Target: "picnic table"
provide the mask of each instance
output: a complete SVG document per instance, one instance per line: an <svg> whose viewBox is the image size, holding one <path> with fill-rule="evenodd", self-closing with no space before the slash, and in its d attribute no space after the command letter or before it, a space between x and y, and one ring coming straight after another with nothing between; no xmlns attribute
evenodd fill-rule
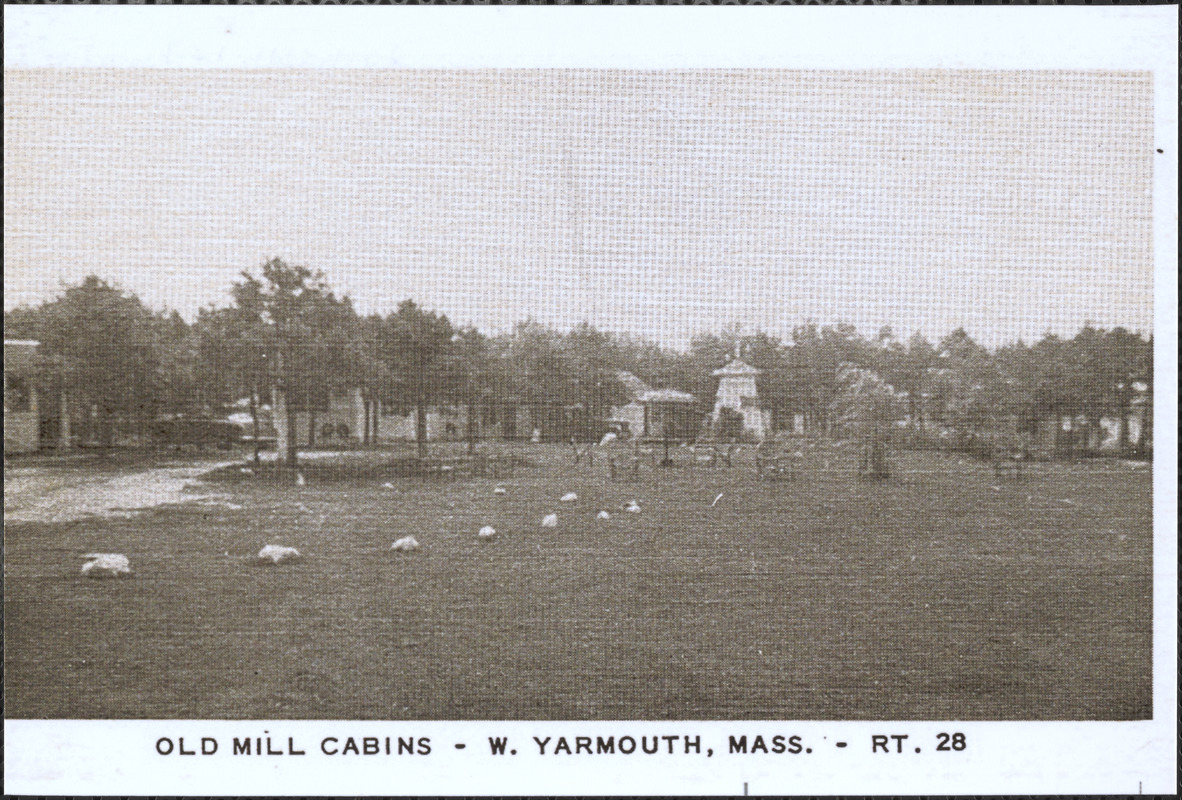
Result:
<svg viewBox="0 0 1182 800"><path fill-rule="evenodd" d="M790 446L765 441L756 447L755 458L757 475L760 479L769 480L790 480L795 478L799 470L799 466L803 461L803 452Z"/></svg>
<svg viewBox="0 0 1182 800"><path fill-rule="evenodd" d="M991 460L995 476L1000 478L1004 474L1008 472L1012 474L1015 479L1022 479L1024 464L1028 460L1028 456L1024 449L1018 448L996 447L991 454Z"/></svg>

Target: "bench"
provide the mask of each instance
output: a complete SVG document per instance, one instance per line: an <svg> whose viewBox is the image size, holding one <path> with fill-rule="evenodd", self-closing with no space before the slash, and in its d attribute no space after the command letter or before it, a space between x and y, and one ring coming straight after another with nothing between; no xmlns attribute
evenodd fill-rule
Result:
<svg viewBox="0 0 1182 800"><path fill-rule="evenodd" d="M757 475L760 479L769 480L791 480L795 478L798 471L798 465L803 459L802 454L783 451L771 452L761 452L757 450L756 455L756 463Z"/></svg>
<svg viewBox="0 0 1182 800"><path fill-rule="evenodd" d="M466 458L426 458L418 460L418 468L422 474L443 476L453 478L460 474L472 475L474 468L474 460Z"/></svg>
<svg viewBox="0 0 1182 800"><path fill-rule="evenodd" d="M614 455L608 455L608 468L610 480L614 481L626 477L630 477L634 480L639 478L640 466L640 457L636 455L619 458Z"/></svg>
<svg viewBox="0 0 1182 800"><path fill-rule="evenodd" d="M994 451L991 459L995 477L999 478L1009 472L1017 481L1023 477L1023 470L1027 457L1024 452L1013 450Z"/></svg>

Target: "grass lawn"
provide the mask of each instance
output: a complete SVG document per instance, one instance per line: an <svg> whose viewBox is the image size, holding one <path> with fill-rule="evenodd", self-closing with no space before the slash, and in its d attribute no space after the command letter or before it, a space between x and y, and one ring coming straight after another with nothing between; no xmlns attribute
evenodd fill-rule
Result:
<svg viewBox="0 0 1182 800"><path fill-rule="evenodd" d="M165 505L133 515L5 525L5 713L14 718L553 719L1145 719L1151 715L1151 473L1119 462L1032 466L1023 482L996 478L983 464L932 454L897 454L894 477L884 483L860 482L848 470L812 465L793 482L761 483L741 457L734 467L645 470L637 481L608 482L603 461L575 466L566 448L530 447L537 465L502 480L398 478L390 490L378 479L294 486L249 478L210 485L224 503ZM102 582L81 577L82 553L125 552L136 575ZM300 563L258 568L251 557L267 543L297 546L306 556ZM417 553L391 553L390 542L411 533L422 543ZM475 537L485 523L500 531L492 541ZM638 516L619 511L632 498L643 507ZM560 518L556 530L539 527L550 511ZM579 493L577 504L557 502L567 490Z"/></svg>

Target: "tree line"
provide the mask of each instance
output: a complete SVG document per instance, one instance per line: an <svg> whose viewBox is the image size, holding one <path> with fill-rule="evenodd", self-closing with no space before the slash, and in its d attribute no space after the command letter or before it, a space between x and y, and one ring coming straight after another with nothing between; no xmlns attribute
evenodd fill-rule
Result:
<svg viewBox="0 0 1182 800"><path fill-rule="evenodd" d="M1118 420L1121 451L1144 450L1148 416L1133 439L1128 423L1136 397L1153 398L1153 339L1119 327L1108 330L1086 326L1070 339L1048 334L1033 344L1018 342L990 350L958 328L933 344L918 333L903 342L888 327L867 338L850 325L799 324L787 342L765 332L744 335L737 329L696 336L686 351L665 348L635 336L601 331L583 322L565 333L527 319L508 333L491 336L460 326L408 299L387 315L358 315L350 298L335 293L322 272L273 259L234 282L227 306L202 309L191 324L174 312L153 312L136 297L92 275L51 301L5 312L6 337L40 340L38 388L66 391L83 410L83 437L109 445L116 428L133 429L166 414L212 414L245 397L254 411L280 391L288 416L287 460L294 464L296 450L294 414L325 408L333 392L358 388L366 411L366 440L377 408L415 414L419 450L425 453L427 408L436 405L467 406L469 428L476 426L478 407L509 402L578 408L584 420L603 420L630 396L618 373L628 370L652 386L690 391L708 412L718 384L710 374L736 353L758 370L760 401L779 429L802 423L807 432L834 433L844 413L841 398L851 368L872 373L899 396L898 413L913 432L938 431L964 443L1006 430L1032 433L1041 424L1067 417L1097 434L1103 417Z"/></svg>

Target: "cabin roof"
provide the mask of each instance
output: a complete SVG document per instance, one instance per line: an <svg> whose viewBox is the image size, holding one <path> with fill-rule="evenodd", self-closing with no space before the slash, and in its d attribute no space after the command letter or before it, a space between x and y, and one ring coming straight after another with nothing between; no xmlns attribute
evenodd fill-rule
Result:
<svg viewBox="0 0 1182 800"><path fill-rule="evenodd" d="M668 388L645 391L637 399L643 403L696 403L695 395L674 389Z"/></svg>

